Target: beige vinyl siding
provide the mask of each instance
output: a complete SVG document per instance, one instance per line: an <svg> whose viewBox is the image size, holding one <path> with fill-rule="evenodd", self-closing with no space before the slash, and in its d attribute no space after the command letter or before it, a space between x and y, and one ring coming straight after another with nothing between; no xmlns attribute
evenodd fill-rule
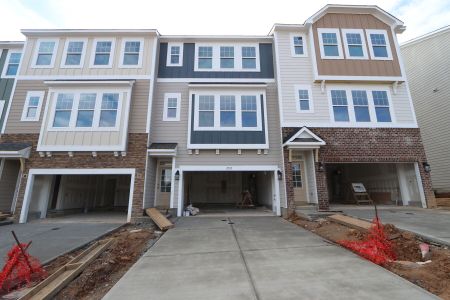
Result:
<svg viewBox="0 0 450 300"><path fill-rule="evenodd" d="M4 164L3 170L0 174L0 212L10 212L13 201L16 185L18 179L18 175L20 166L19 160L13 160L5 159Z"/></svg>
<svg viewBox="0 0 450 300"><path fill-rule="evenodd" d="M120 76L150 75L152 60L154 55L153 50L156 39L143 35L115 35L89 36L80 35L63 37L57 38L59 41L53 68L32 68L35 51L38 46L38 42L39 38L33 37L27 39L27 46L23 58L22 66L20 71L20 75L33 76L52 76L56 75L65 76L109 76L116 75ZM84 60L83 68L60 68L61 62L63 55L66 39L87 39L87 45ZM121 55L122 39L128 39L132 40L133 38L138 39L144 39L144 45L142 61L142 67L138 68L119 68L119 64L122 59ZM95 39L109 39L107 38L115 39L115 44L112 68L91 68L90 63ZM53 39L53 37L48 37L48 39Z"/></svg>
<svg viewBox="0 0 450 300"><path fill-rule="evenodd" d="M147 124L147 113L148 109L149 101L150 80L137 80L134 84L132 89L131 100L130 114L129 123L129 133L145 133Z"/></svg>
<svg viewBox="0 0 450 300"><path fill-rule="evenodd" d="M242 150L242 154L238 155L236 150L221 150L218 156L214 150L200 150L200 154L188 154L187 147L189 108L189 88L187 83L157 83L153 102L150 140L154 143L178 143L178 147L176 159L176 167L184 165L208 166L216 165L227 166L248 166L251 171L251 166L270 165L276 165L282 170L281 136L280 131L277 97L276 84L268 84L266 91L266 105L268 120L269 151L267 155L262 154L258 155L256 150ZM181 93L181 102L180 121L163 121L164 93ZM280 194L282 206L285 206L284 187L280 182ZM174 182L174 189L177 189L177 182ZM175 200L178 196L178 190L176 194Z"/></svg>
<svg viewBox="0 0 450 300"><path fill-rule="evenodd" d="M318 71L318 75L343 76L402 76L399 62L395 47L394 40L390 26L373 16L368 14L340 14L328 13L313 24L313 30L317 64ZM388 36L393 59L385 61L381 60L374 60L330 59L321 59L317 28L362 29L381 29L386 30ZM342 47L344 48L343 36L341 31L341 35ZM369 47L369 45L366 37L366 46ZM343 48L342 51L345 52Z"/></svg>
<svg viewBox="0 0 450 300"><path fill-rule="evenodd" d="M428 161L432 170L431 174L433 185L433 189L440 191L450 192L450 161L449 157L450 149L450 107L449 103L450 95L450 28L445 31L434 35L423 40L411 43L401 47L403 57L407 76L416 113Z"/></svg>

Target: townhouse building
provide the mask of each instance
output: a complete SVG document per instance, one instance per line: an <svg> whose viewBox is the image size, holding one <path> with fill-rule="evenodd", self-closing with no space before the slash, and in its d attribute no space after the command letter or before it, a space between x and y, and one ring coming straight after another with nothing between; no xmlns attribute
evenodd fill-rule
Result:
<svg viewBox="0 0 450 300"><path fill-rule="evenodd" d="M23 30L26 40L20 65L7 107L0 144L0 156L15 162L16 173L11 176L0 176L0 188L5 178L16 183L9 201L14 216L19 222L56 215L107 211L119 214L128 222L139 220L147 207L156 207L181 216L189 204L200 208L202 213L235 211L236 206L256 207L256 212L283 216L304 205L314 205L325 211L333 204L353 203L352 183L362 183L374 200L386 204L429 207L434 205L429 169L412 103L396 36L405 30L402 22L376 6L327 5L302 24L275 24L267 36L162 36L155 30Z"/></svg>

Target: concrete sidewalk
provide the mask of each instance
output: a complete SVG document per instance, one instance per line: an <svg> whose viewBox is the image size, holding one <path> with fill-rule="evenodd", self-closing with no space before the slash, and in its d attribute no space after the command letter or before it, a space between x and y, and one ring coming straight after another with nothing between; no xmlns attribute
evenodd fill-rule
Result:
<svg viewBox="0 0 450 300"><path fill-rule="evenodd" d="M342 248L332 245L315 235L278 217L234 217L227 219L214 217L208 218L187 217L179 219L175 228L164 234L158 241L125 275L109 292L104 299L110 300L123 299L193 299L377 299L438 299L415 285L369 262Z"/></svg>

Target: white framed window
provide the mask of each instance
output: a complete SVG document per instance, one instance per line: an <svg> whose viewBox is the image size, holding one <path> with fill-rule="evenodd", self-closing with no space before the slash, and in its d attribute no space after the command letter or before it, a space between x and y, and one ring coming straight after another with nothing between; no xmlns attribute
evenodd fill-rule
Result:
<svg viewBox="0 0 450 300"><path fill-rule="evenodd" d="M6 101L7 100L0 100L0 118L2 117Z"/></svg>
<svg viewBox="0 0 450 300"><path fill-rule="evenodd" d="M320 50L321 58L324 59L342 59L344 58L342 50L342 45L341 40L340 33L339 29L335 28L317 28L318 33Z"/></svg>
<svg viewBox="0 0 450 300"><path fill-rule="evenodd" d="M163 121L179 121L180 119L181 94L179 93L166 93L164 96L164 104Z"/></svg>
<svg viewBox="0 0 450 300"><path fill-rule="evenodd" d="M240 45L225 43L217 43L213 44L195 44L195 60L194 71L235 71L256 72L260 71L259 52L259 48L257 44L238 44Z"/></svg>
<svg viewBox="0 0 450 300"><path fill-rule="evenodd" d="M392 60L392 54L388 36L387 31L385 30L366 29L366 33L369 46L369 50L371 59L376 60Z"/></svg>
<svg viewBox="0 0 450 300"><path fill-rule="evenodd" d="M314 112L314 110L312 98L312 90L310 85L296 85L295 84L294 89L296 104L296 109L298 113L310 113Z"/></svg>
<svg viewBox="0 0 450 300"><path fill-rule="evenodd" d="M364 32L362 29L341 29L342 33L344 42L344 46L345 54L347 59L368 59L368 56Z"/></svg>
<svg viewBox="0 0 450 300"><path fill-rule="evenodd" d="M252 131L258 131L262 130L261 103L260 98L262 93L254 92L233 92L209 93L205 93L195 94L194 117L194 130L202 131L207 130Z"/></svg>
<svg viewBox="0 0 450 300"><path fill-rule="evenodd" d="M16 51L10 50L6 58L5 63L2 74L2 78L13 78L17 75L20 62L22 53L18 51Z"/></svg>
<svg viewBox="0 0 450 300"><path fill-rule="evenodd" d="M303 34L291 34L290 36L291 50L291 55L294 57L306 57L307 55L306 40L306 36Z"/></svg>
<svg viewBox="0 0 450 300"><path fill-rule="evenodd" d="M101 91L90 89L86 90L62 90L54 92L54 100L49 114L50 118L48 128L49 131L115 131L119 130L119 126L121 114L123 90L107 90Z"/></svg>
<svg viewBox="0 0 450 300"><path fill-rule="evenodd" d="M21 121L39 121L42 106L43 100L45 93L44 91L29 91L26 96L23 110L22 112Z"/></svg>
<svg viewBox="0 0 450 300"><path fill-rule="evenodd" d="M183 43L168 43L167 51L167 55L166 66L182 66L183 64Z"/></svg>
<svg viewBox="0 0 450 300"><path fill-rule="evenodd" d="M292 166L292 183L294 188L302 188L303 186L302 180L302 176L301 174L302 172L300 163L293 163Z"/></svg>
<svg viewBox="0 0 450 300"><path fill-rule="evenodd" d="M115 47L115 39L96 39L93 43L92 56L91 54L90 67L93 68L111 68L113 63Z"/></svg>
<svg viewBox="0 0 450 300"><path fill-rule="evenodd" d="M123 39L122 42L120 59L119 68L138 68L142 67L142 60L144 44L144 39Z"/></svg>
<svg viewBox="0 0 450 300"><path fill-rule="evenodd" d="M60 68L82 68L84 64L85 55L87 44L87 39L67 39L65 43L63 55L61 61Z"/></svg>
<svg viewBox="0 0 450 300"><path fill-rule="evenodd" d="M366 87L357 86L353 87L330 87L329 93L330 103L330 113L334 122L338 123L361 124L376 124L393 122L394 117L392 112L393 108L390 99L390 94L387 88L377 87Z"/></svg>
<svg viewBox="0 0 450 300"><path fill-rule="evenodd" d="M41 39L37 41L34 55L33 59L32 68L53 68L58 47L59 41L58 39L53 39L45 40Z"/></svg>

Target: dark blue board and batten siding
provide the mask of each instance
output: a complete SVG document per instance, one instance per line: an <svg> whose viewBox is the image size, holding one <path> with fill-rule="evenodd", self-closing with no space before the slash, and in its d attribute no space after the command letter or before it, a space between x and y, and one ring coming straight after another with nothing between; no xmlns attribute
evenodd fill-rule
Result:
<svg viewBox="0 0 450 300"><path fill-rule="evenodd" d="M263 95L260 96L261 106L261 112L262 131L224 131L226 130L208 131L194 130L194 117L191 118L191 138L190 143L194 145L199 144L203 145L212 144L266 144L264 112L265 107L264 106ZM195 104L195 96L193 93L192 98L192 108L191 115L194 116Z"/></svg>
<svg viewBox="0 0 450 300"><path fill-rule="evenodd" d="M194 71L195 55L195 43L184 43L183 50L183 66L166 66L168 43L161 43L160 46L159 59L158 78L249 78L274 79L274 72L272 44L270 43L259 43L260 63L260 71L256 72L246 71L247 72L219 71Z"/></svg>
<svg viewBox="0 0 450 300"><path fill-rule="evenodd" d="M14 84L14 78L1 78L2 71L5 66L7 54L8 54L8 50L4 49L0 54L1 54L0 59L0 100L5 100L5 103L2 114L0 116L0 128L2 127L4 120L6 116L6 113L10 98Z"/></svg>

